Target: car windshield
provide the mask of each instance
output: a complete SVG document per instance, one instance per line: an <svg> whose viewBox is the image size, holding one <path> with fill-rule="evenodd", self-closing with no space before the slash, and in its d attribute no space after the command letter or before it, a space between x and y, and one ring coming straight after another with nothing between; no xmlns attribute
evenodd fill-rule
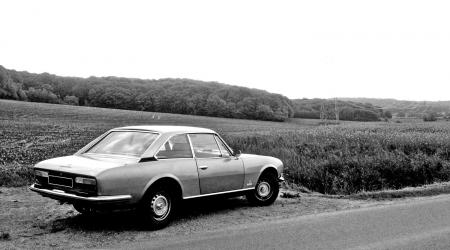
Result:
<svg viewBox="0 0 450 250"><path fill-rule="evenodd" d="M133 156L141 156L148 147L154 142L158 135L156 133L133 131L113 131L107 135L100 141L91 148L85 152L87 153L106 154L122 155Z"/></svg>

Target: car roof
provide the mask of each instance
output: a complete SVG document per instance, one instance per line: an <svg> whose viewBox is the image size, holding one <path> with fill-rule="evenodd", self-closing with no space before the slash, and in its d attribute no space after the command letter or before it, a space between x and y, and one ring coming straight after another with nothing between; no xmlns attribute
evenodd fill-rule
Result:
<svg viewBox="0 0 450 250"><path fill-rule="evenodd" d="M213 130L204 128L197 127L181 126L164 126L158 125L160 126L150 125L141 125L139 126L131 126L121 127L113 129L114 130L143 130L156 132L161 133L216 133Z"/></svg>

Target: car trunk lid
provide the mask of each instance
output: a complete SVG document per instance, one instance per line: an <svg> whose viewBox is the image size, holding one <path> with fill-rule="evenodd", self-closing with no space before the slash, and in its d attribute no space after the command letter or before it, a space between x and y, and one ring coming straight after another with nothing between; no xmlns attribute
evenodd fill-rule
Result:
<svg viewBox="0 0 450 250"><path fill-rule="evenodd" d="M87 176L95 176L104 171L109 169L126 165L138 162L140 158L122 156L110 155L88 154L83 154L79 155L75 155L55 158L51 159L41 162L35 166L36 168L77 174Z"/></svg>

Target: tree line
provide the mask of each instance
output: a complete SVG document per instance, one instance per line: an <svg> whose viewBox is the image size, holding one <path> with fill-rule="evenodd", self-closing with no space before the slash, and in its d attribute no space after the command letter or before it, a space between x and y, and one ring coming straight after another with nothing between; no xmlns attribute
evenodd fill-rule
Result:
<svg viewBox="0 0 450 250"><path fill-rule="evenodd" d="M323 99L299 99L291 100L284 96L261 90L223 84L215 82L206 82L188 79L175 79L171 78L154 80L148 80L118 77L92 77L86 78L57 76L47 73L37 74L24 71L9 70L0 65L0 98L26 101L111 108L158 112L246 119L277 121L284 121L292 117L318 119L322 116L333 120L335 116L334 101ZM371 104L341 100L337 101L339 112L339 119L354 121L377 121L383 118L387 119L392 117L391 113Z"/></svg>
<svg viewBox="0 0 450 250"><path fill-rule="evenodd" d="M294 117L301 118L320 119L321 115L326 119L332 120L336 119L336 109L340 120L358 121L378 121L383 118L388 119L392 118L391 112L385 111L381 108L368 103L362 103L338 100L336 101L324 99L296 99L292 101L294 108Z"/></svg>
<svg viewBox="0 0 450 250"><path fill-rule="evenodd" d="M294 115L291 101L287 97L261 90L223 84L215 82L205 82L187 79L168 79L150 80L116 77L91 77L87 78L71 77L62 77L46 73L38 74L21 71L9 70L0 65L0 98L27 101L112 108L158 112L186 114L232 118L251 119L275 121L284 121Z"/></svg>
<svg viewBox="0 0 450 250"><path fill-rule="evenodd" d="M339 98L342 100L348 101L369 103L383 108L385 110L390 112L394 117L401 118L422 118L429 121L437 119L450 119L450 101L411 101L391 99L369 98Z"/></svg>

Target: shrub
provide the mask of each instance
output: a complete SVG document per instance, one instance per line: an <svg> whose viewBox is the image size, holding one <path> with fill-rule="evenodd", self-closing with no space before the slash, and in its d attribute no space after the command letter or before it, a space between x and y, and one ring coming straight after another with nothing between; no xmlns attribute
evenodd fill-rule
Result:
<svg viewBox="0 0 450 250"><path fill-rule="evenodd" d="M56 95L49 90L45 89L40 89L30 88L30 89L26 91L26 95L30 101L35 102L54 103L59 103L59 101Z"/></svg>
<svg viewBox="0 0 450 250"><path fill-rule="evenodd" d="M79 98L75 96L65 96L63 100L65 104L78 106L79 104Z"/></svg>
<svg viewBox="0 0 450 250"><path fill-rule="evenodd" d="M423 120L427 122L432 121L437 121L437 115L434 113L428 113L423 116Z"/></svg>

